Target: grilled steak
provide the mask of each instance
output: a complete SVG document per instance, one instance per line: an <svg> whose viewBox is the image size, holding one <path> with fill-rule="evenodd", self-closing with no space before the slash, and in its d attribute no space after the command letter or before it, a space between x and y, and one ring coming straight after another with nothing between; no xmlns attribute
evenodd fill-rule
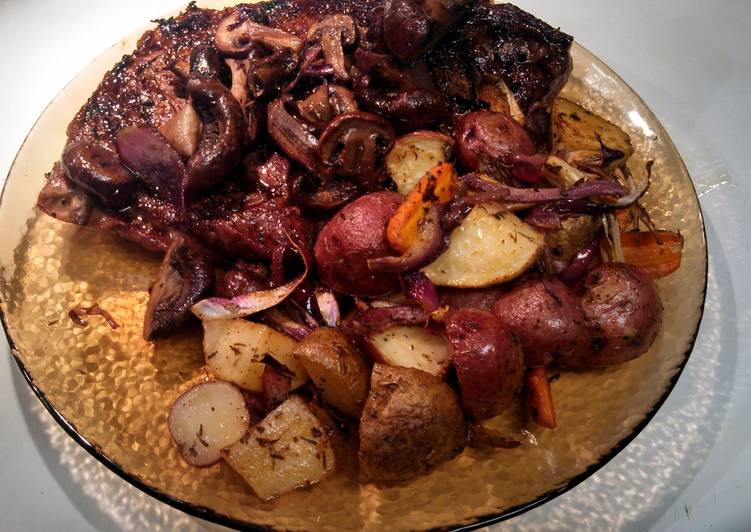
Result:
<svg viewBox="0 0 751 532"><path fill-rule="evenodd" d="M372 185L344 172L319 156L318 139L338 113L369 111L385 116L399 132L428 127L451 132L458 114L487 106L478 100L477 87L492 80L504 80L528 116L528 127L539 141L543 133L535 128L551 99L564 86L571 68L569 49L573 39L512 5L462 0L274 0L255 4L243 4L220 11L199 8L192 4L179 16L161 20L141 37L134 52L123 57L106 76L67 128L68 147L39 195L38 208L57 219L113 232L153 250L165 251L176 241L188 241L218 267L231 269L237 259L271 264L273 284L284 280L283 258L291 240L297 250L309 255L319 218L342 204L336 197L351 199ZM271 187L261 165L281 148L271 166L280 168ZM301 192L300 183L319 183L321 188ZM336 90L318 91L315 100L309 97L323 82ZM274 102L273 124L267 124L266 110ZM205 289L185 293L205 295ZM382 167L372 174L384 176ZM313 116L327 117L314 123Z"/></svg>

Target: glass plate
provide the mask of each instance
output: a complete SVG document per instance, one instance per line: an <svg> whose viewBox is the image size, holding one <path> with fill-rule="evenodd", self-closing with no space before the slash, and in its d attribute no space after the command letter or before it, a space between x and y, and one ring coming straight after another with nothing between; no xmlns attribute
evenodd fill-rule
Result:
<svg viewBox="0 0 751 532"><path fill-rule="evenodd" d="M624 366L583 373L564 372L553 385L559 426L554 432L530 427L537 444L487 453L470 449L428 475L401 486L385 488L358 484L341 475L304 490L298 490L272 502L261 502L231 469L222 464L205 469L192 468L180 460L165 423L169 406L182 391L203 377L200 327L152 344L140 339L148 289L161 259L113 237L58 221L35 212L34 204L45 175L63 151L66 126L108 70L123 54L132 51L143 28L112 47L79 74L43 112L18 154L10 172L0 202L0 310L12 352L27 381L52 415L79 444L121 477L160 500L193 515L228 526L331 530L420 529L439 527L471 528L508 518L550 500L587 478L625 447L649 421L670 392L686 362L699 328L706 286L707 252L699 203L684 164L663 127L637 94L602 62L580 46L573 45L574 71L563 94L627 129L637 150L631 162L633 172L642 172L645 160L655 159L655 179L644 201L658 226L681 231L685 239L683 264L679 271L658 283L665 307L663 330L648 354ZM77 327L66 317L71 307L98 302L122 325L114 331L96 317L85 330ZM494 422L500 427L517 427L522 416L516 407Z"/></svg>

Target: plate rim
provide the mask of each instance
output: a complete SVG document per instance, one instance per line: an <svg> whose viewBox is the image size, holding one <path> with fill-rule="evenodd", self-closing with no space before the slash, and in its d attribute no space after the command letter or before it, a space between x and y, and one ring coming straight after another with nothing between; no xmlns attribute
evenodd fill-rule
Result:
<svg viewBox="0 0 751 532"><path fill-rule="evenodd" d="M696 201L704 254L704 276L700 299L697 324L675 373L671 378L663 393L633 430L582 472L569 479L562 485L542 494L530 501L496 512L474 517L462 524L435 527L430 530L470 531L502 522L520 515L545 504L568 492L592 476L624 450L644 429L652 420L672 393L688 362L696 343L705 311L709 272L709 253L704 215L695 184L680 152L662 123L637 91L611 67L579 42L574 40L573 46L577 46L594 60L611 72L617 82L627 88L643 106L658 128L657 134L667 141L677 156L678 167L687 176ZM0 324L9 347L9 351L25 380L37 398L59 426L80 446L105 467L136 488L159 501L199 519L238 530L267 531L277 530L271 526L253 524L227 516L205 506L190 503L151 486L137 476L128 472L118 463L107 456L76 429L75 424L66 419L52 404L43 391L35 384L34 379L19 356L20 351L11 337L2 304L0 306ZM9 180L14 171L20 153L43 116L52 104L74 81L103 55L119 44L121 40L101 52L69 80L42 110L25 136L14 157L0 191L0 206L5 198Z"/></svg>

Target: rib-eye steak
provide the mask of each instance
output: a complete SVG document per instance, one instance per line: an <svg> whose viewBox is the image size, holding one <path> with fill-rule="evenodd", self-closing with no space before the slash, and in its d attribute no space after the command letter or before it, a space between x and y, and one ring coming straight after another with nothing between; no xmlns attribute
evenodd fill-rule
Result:
<svg viewBox="0 0 751 532"><path fill-rule="evenodd" d="M106 76L67 128L68 142L38 198L38 208L59 220L105 230L167 254L149 308L145 336L167 333L187 319L190 306L199 298L216 293L231 296L253 287L276 287L300 269L299 255L309 264L314 240L322 222L361 194L390 188L382 160L396 135L424 128L452 136L464 115L492 107L486 91L505 88L511 91L538 148L546 143L545 126L550 101L564 85L571 70L570 47L573 39L512 5L462 0L276 0L254 4L243 4L217 11L189 5L181 15L161 20L141 37L134 53L124 56Z"/></svg>

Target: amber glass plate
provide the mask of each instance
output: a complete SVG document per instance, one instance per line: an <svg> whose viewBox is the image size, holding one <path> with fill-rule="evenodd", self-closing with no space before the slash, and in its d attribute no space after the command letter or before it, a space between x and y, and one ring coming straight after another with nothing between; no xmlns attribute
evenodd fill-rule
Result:
<svg viewBox="0 0 751 532"><path fill-rule="evenodd" d="M607 462L643 428L669 394L687 360L700 324L706 285L707 255L702 218L694 188L680 157L662 126L634 91L598 59L576 44L573 49L575 69L564 94L627 129L637 149L631 163L634 173L642 172L645 160L655 159L655 179L645 201L658 226L681 231L686 240L682 269L658 283L665 305L664 326L650 353L628 364L601 371L564 374L553 384L559 427L551 432L528 426L534 437L518 449L484 453L469 450L430 474L398 487L359 485L341 475L308 489L295 491L273 502L261 502L231 469L221 464L205 469L191 468L180 459L167 429L166 416L170 403L193 382L204 378L199 328L154 344L140 338L148 289L161 259L110 236L58 222L35 211L34 204L45 175L64 148L66 126L109 68L133 47L142 29L104 53L71 82L42 114L17 156L4 188L0 210L0 301L5 330L15 358L32 388L53 416L75 440L109 468L145 492L188 513L228 526L336 530L382 530L477 526L507 518L542 503L573 487ZM115 331L95 317L88 328L77 328L66 316L73 306L97 302L121 324ZM517 407L495 423L513 432L525 425Z"/></svg>

